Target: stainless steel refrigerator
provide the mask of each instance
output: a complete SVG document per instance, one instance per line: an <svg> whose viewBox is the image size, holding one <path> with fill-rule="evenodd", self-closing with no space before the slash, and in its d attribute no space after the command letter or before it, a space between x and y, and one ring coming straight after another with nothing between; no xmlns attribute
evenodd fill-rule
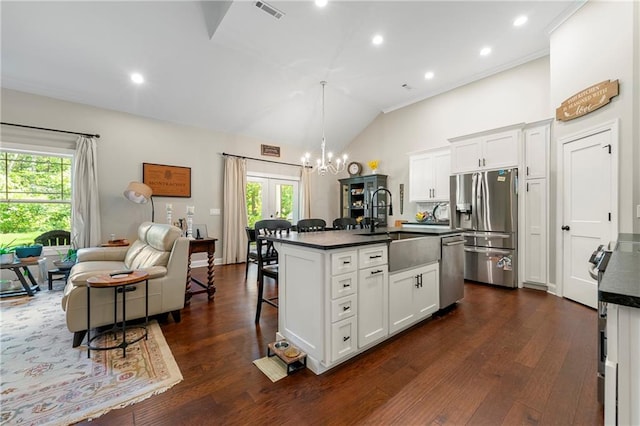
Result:
<svg viewBox="0 0 640 426"><path fill-rule="evenodd" d="M469 280L508 287L517 287L517 256L518 180L517 169L506 169L451 176L450 195L452 227L462 229L465 240L464 253L464 278Z"/></svg>

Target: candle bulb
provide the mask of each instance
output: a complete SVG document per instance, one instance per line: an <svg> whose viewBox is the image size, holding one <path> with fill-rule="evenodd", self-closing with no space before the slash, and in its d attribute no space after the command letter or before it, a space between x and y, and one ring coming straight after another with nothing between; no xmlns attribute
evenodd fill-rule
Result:
<svg viewBox="0 0 640 426"><path fill-rule="evenodd" d="M189 214L193 215L195 211L195 207L193 206L187 206L187 214Z"/></svg>
<svg viewBox="0 0 640 426"><path fill-rule="evenodd" d="M171 212L172 210L172 205L171 203L167 203L166 206L166 208L167 212Z"/></svg>

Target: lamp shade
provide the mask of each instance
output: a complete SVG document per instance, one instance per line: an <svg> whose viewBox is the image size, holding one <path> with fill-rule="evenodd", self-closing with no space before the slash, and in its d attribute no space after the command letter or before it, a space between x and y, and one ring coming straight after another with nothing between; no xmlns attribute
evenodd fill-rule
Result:
<svg viewBox="0 0 640 426"><path fill-rule="evenodd" d="M130 182L128 186L124 192L124 196L129 200L139 204L147 203L151 198L153 192L151 188L147 185L143 183L139 182Z"/></svg>

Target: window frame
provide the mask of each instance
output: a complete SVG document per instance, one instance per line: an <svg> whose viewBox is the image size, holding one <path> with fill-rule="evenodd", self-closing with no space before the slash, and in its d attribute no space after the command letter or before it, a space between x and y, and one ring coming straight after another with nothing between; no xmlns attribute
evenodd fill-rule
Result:
<svg viewBox="0 0 640 426"><path fill-rule="evenodd" d="M59 147L3 142L0 151L33 155L52 156L67 157L71 159L71 171L70 175L71 191L71 198L69 202L71 213L71 227L73 223L73 203L74 193L73 189L75 162L75 157L76 151L73 149ZM70 248L70 245L62 245L58 246L47 246L43 248L43 256L51 256L56 255L61 251L65 251ZM26 203L33 203L37 204L44 203L51 203L51 201L45 200L40 201L36 200L31 200ZM65 201L54 201L54 203L67 204Z"/></svg>

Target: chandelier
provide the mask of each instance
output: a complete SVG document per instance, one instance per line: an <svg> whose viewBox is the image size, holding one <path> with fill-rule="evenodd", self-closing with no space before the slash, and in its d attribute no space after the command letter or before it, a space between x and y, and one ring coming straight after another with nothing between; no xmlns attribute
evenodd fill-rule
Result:
<svg viewBox="0 0 640 426"><path fill-rule="evenodd" d="M322 131L321 154L321 158L316 159L316 170L321 177L329 171L333 174L337 174L345 170L347 157L345 153L342 158L338 158L333 163L333 156L332 152L326 153L325 126L325 89L326 81L321 81L322 89ZM304 167L311 167L310 160L310 153L306 153L301 159Z"/></svg>

